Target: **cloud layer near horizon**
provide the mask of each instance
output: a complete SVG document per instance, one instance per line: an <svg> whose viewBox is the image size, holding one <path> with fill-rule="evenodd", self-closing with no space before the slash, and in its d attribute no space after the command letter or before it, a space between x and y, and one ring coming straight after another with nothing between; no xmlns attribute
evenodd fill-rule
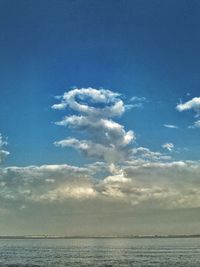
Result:
<svg viewBox="0 0 200 267"><path fill-rule="evenodd" d="M19 208L25 208L33 204L64 203L68 201L82 201L86 200L97 201L105 206L105 202L120 202L130 204L134 206L155 208L160 207L164 209L182 207L199 207L200 199L199 195L200 185L199 179L200 173L200 162L185 162L181 161L167 162L151 162L140 159L129 161L118 170L113 171L113 174L109 174L111 168L104 163L94 164L83 167L77 167L66 165L51 165L20 167L9 167L0 169L0 188L1 208L12 208L13 204ZM96 173L103 168L107 171L108 175L102 179L96 179Z"/></svg>

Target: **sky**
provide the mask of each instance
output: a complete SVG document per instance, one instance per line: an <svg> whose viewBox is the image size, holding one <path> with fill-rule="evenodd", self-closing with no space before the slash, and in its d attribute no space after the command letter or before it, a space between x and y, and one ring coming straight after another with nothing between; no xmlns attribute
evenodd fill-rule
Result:
<svg viewBox="0 0 200 267"><path fill-rule="evenodd" d="M60 0L26 1L0 0L0 94L0 235L40 234L63 235L123 235L146 234L199 234L200 180L200 158L199 154L200 142L200 80L199 76L200 62L199 48L200 44L200 2L196 0L159 1L155 0L104 0L100 1Z"/></svg>

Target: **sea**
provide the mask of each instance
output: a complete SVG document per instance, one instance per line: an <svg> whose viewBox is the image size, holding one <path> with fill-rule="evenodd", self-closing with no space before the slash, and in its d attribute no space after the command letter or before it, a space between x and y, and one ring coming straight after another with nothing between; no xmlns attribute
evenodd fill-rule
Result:
<svg viewBox="0 0 200 267"><path fill-rule="evenodd" d="M101 266L106 267L112 267L116 266L125 267L129 266L136 267L200 267L200 238L85 238L70 238L68 239L0 239L0 266L13 267L61 267L65 266L74 267L82 266L87 267L97 267Z"/></svg>

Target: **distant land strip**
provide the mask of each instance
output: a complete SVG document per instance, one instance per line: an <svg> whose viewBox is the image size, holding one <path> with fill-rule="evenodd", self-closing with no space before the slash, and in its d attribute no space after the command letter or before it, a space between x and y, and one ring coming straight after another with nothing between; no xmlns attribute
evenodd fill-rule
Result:
<svg viewBox="0 0 200 267"><path fill-rule="evenodd" d="M18 235L20 236L4 235L0 236L0 239L106 239L113 238L111 239L118 238L134 239L153 238L194 238L200 238L200 234L193 234L191 235L144 235L122 236L64 236L38 235Z"/></svg>

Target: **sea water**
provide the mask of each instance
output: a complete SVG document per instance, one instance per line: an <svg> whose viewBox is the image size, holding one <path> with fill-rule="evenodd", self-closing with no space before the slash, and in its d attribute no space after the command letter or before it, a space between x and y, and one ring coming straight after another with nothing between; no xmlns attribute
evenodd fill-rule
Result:
<svg viewBox="0 0 200 267"><path fill-rule="evenodd" d="M40 267L53 267L60 266L58 267L68 266L72 267L83 266L87 267L92 266L100 266L111 267L118 266L123 267L127 266L140 267L168 267L172 266L177 267L200 267L200 238L132 238L103 238L75 239L4 239L0 239L0 266L19 267Z"/></svg>

